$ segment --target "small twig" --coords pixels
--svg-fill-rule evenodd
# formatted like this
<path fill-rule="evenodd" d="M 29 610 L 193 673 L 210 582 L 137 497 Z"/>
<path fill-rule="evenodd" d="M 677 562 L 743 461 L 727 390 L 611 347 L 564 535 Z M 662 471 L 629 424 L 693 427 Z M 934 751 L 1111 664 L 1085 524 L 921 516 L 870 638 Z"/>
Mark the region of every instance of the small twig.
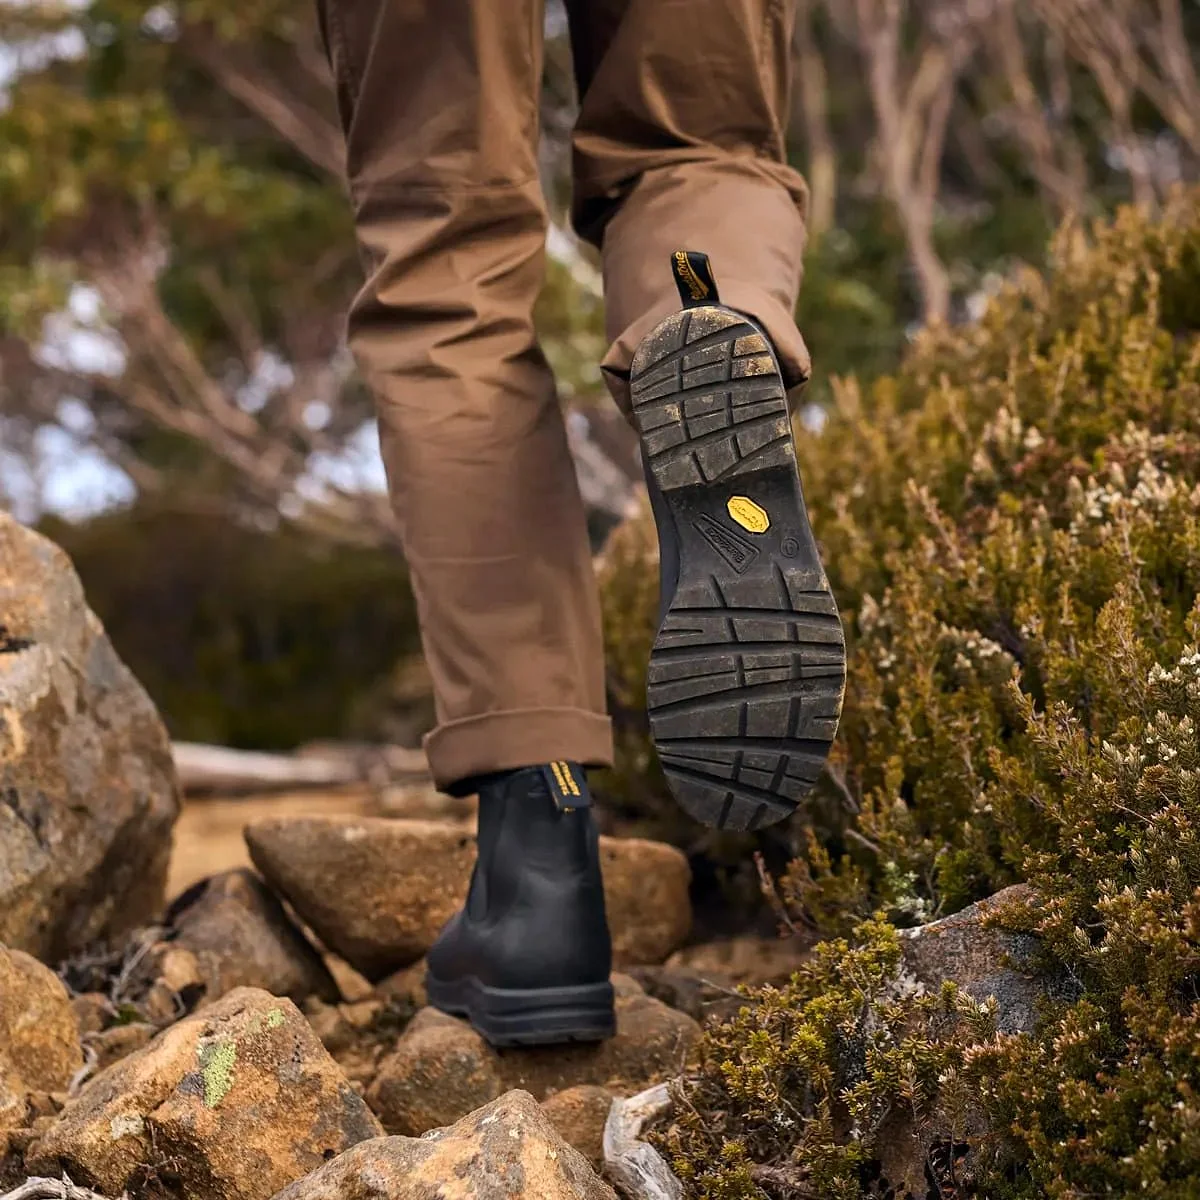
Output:
<path fill-rule="evenodd" d="M 111 988 L 109 998 L 111 1002 L 118 1005 L 122 1003 L 125 990 L 129 983 L 137 967 L 161 937 L 163 930 L 158 927 L 150 927 L 142 932 L 140 943 L 136 951 L 127 958 Z"/>
<path fill-rule="evenodd" d="M 0 1196 L 0 1200 L 109 1200 L 109 1198 L 91 1190 L 75 1185 L 65 1173 L 60 1181 L 45 1177 L 35 1177 L 28 1179 L 15 1189 Z M 128 1192 L 123 1191 L 116 1200 L 128 1200 Z"/>
<path fill-rule="evenodd" d="M 845 811 L 852 815 L 861 813 L 861 804 L 851 791 L 844 770 L 827 762 L 824 774 L 838 793 Z"/>
<path fill-rule="evenodd" d="M 738 999 L 748 1004 L 756 1004 L 761 1002 L 760 998 L 749 996 L 720 984 L 703 976 L 698 976 L 698 981 L 705 987 L 727 998 Z M 701 1001 L 707 1004 L 717 1003 L 717 1001 Z"/>
<path fill-rule="evenodd" d="M 845 838 L 878 857 L 882 857 L 883 852 L 881 847 L 851 826 L 847 826 L 842 832 Z"/>
<path fill-rule="evenodd" d="M 85 1040 L 82 1045 L 85 1058 L 85 1062 L 72 1076 L 68 1086 L 67 1093 L 69 1097 L 73 1098 L 77 1096 L 84 1083 L 88 1080 L 93 1073 L 98 1063 L 98 1054 L 94 1046 Z"/>
<path fill-rule="evenodd" d="M 767 868 L 761 851 L 755 851 L 754 860 L 758 871 L 762 892 L 781 921 L 793 934 L 798 936 L 801 932 L 795 924 L 787 912 L 786 907 Z"/>

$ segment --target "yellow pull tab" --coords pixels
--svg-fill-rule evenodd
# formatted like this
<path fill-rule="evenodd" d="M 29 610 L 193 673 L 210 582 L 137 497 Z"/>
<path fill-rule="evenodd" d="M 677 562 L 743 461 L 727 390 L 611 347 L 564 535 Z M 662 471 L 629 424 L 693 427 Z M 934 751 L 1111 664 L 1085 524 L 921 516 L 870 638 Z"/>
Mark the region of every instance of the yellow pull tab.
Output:
<path fill-rule="evenodd" d="M 720 302 L 715 278 L 707 255 L 696 251 L 676 250 L 672 257 L 672 268 L 682 304 L 687 308 L 703 304 L 716 304 Z"/>
<path fill-rule="evenodd" d="M 582 768 L 576 764 L 561 760 L 549 763 L 542 768 L 542 773 L 556 807 L 561 811 L 568 812 L 590 805 L 590 797 Z"/>

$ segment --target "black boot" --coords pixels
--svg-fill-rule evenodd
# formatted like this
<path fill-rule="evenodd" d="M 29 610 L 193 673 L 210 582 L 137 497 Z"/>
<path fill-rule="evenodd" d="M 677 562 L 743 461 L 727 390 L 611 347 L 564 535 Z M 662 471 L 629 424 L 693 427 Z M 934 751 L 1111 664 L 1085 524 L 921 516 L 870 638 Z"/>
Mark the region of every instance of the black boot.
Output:
<path fill-rule="evenodd" d="M 755 829 L 790 816 L 816 782 L 837 729 L 845 681 L 845 647 L 838 609 L 821 563 L 802 497 L 783 378 L 770 341 L 755 321 L 721 304 L 706 256 L 681 250 L 671 260 L 684 307 L 647 335 L 632 360 L 631 395 L 661 547 L 662 591 L 660 625 L 649 662 L 647 708 L 659 759 L 675 796 L 687 812 L 705 823 L 728 829 Z"/>
<path fill-rule="evenodd" d="M 478 855 L 465 908 L 450 921 L 428 954 L 427 992 L 431 1005 L 466 1019 L 494 1046 L 503 1046 L 603 1040 L 615 1032 L 611 970 L 611 942 L 606 915 L 598 843 L 585 775 L 578 765 L 561 762 L 509 772 L 480 781 Z"/>

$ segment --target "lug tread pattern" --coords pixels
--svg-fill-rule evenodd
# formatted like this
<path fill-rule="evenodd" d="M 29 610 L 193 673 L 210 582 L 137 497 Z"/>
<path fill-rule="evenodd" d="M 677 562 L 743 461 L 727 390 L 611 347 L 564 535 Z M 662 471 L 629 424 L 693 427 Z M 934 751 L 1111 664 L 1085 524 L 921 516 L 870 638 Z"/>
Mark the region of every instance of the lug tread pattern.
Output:
<path fill-rule="evenodd" d="M 664 492 L 691 485 L 727 480 L 768 466 L 786 466 L 794 461 L 785 392 L 767 340 L 752 324 L 731 311 L 714 307 L 686 310 L 666 320 L 635 355 L 631 386 L 632 400 L 650 467 Z"/>
<path fill-rule="evenodd" d="M 731 830 L 752 830 L 789 817 L 816 784 L 837 730 L 845 686 L 845 642 L 838 610 L 801 510 L 806 535 L 793 558 L 760 558 L 735 578 L 689 569 L 686 562 L 652 651 L 648 671 L 647 703 L 652 733 L 667 780 L 684 809 L 704 823 Z M 785 389 L 767 339 L 752 323 L 727 309 L 688 308 L 663 322 L 638 348 L 631 377 L 633 405 L 650 471 L 666 498 L 679 489 L 712 489 L 710 509 L 719 514 L 731 480 L 770 468 L 796 469 Z"/>

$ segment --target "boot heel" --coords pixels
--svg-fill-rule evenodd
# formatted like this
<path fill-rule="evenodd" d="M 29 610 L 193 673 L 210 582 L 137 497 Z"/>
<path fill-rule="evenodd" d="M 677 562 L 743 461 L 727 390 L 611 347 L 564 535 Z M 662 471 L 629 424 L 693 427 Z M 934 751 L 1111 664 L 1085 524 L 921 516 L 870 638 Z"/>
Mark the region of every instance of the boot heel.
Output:
<path fill-rule="evenodd" d="M 473 978 L 442 982 L 431 975 L 425 980 L 429 1003 L 443 1011 L 465 1018 L 492 1045 L 498 1047 L 602 1041 L 615 1035 L 614 993 L 610 982 L 564 987 L 532 989 L 503 989 L 482 984 Z"/>

